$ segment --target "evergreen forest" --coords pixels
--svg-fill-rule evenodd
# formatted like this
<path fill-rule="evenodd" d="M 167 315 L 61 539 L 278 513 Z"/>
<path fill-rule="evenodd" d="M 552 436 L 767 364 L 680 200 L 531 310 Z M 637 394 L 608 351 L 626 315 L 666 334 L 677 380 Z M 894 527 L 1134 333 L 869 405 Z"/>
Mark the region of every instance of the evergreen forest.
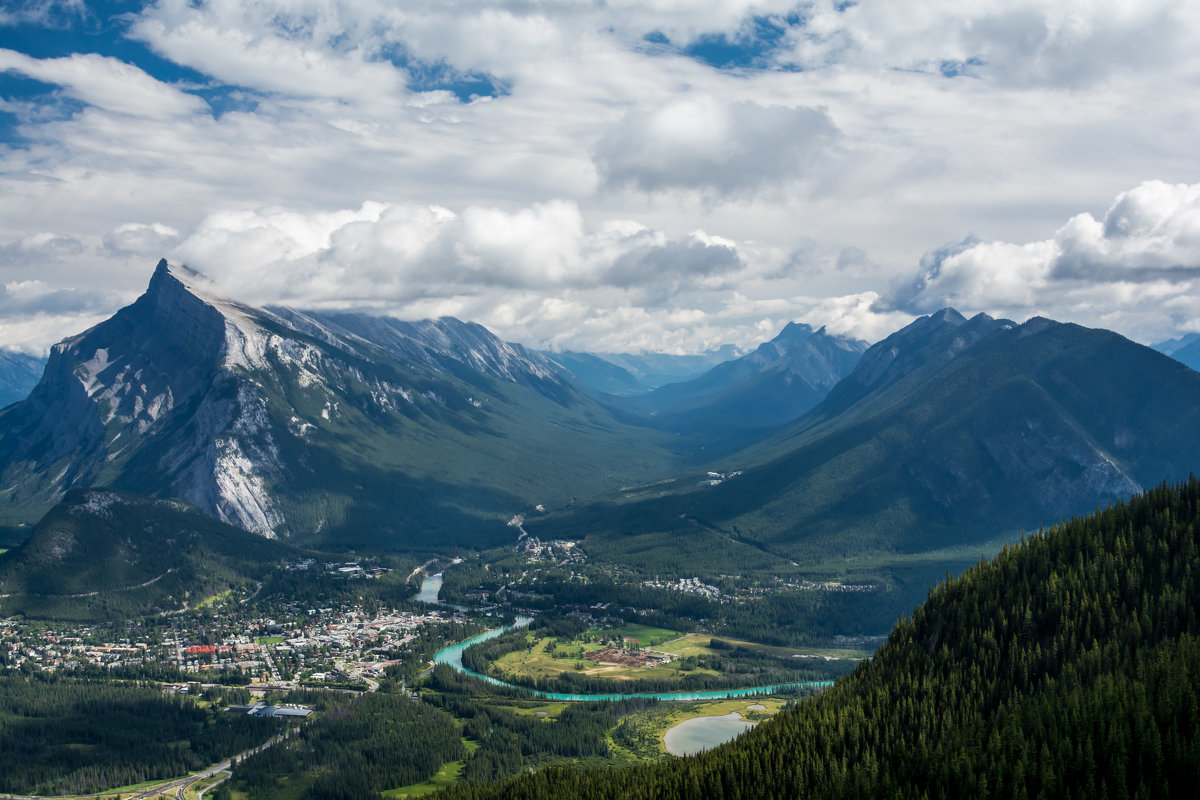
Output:
<path fill-rule="evenodd" d="M 1177 487 L 1162 486 L 1097 514 L 1075 519 L 1034 536 L 936 588 L 911 617 L 900 621 L 876 656 L 820 696 L 802 703 L 724 746 L 701 755 L 624 770 L 549 769 L 490 786 L 458 786 L 448 791 L 448 798 L 766 798 L 789 797 L 838 798 L 1145 798 L 1194 797 L 1200 774 L 1200 484 L 1195 478 Z"/>

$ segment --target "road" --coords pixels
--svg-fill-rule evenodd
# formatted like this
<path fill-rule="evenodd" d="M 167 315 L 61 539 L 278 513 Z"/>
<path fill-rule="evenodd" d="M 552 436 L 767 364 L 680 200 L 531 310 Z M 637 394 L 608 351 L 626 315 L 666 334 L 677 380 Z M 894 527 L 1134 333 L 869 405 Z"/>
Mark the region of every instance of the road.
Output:
<path fill-rule="evenodd" d="M 231 769 L 233 757 L 185 777 L 154 785 L 131 796 L 128 800 L 145 800 L 162 795 L 174 793 L 178 800 L 184 800 L 186 789 L 195 783 Z M 78 798 L 93 798 L 105 796 L 115 797 L 119 794 L 123 795 L 129 792 L 104 792 L 85 795 L 45 796 L 28 796 L 5 794 L 0 794 L 2 800 L 74 800 Z M 234 757 L 239 760 L 278 744 L 294 734 L 294 730 L 283 734 L 277 735 L 257 747 L 248 750 Z M 222 782 L 224 778 L 198 793 L 198 799 L 202 800 L 202 794 Z"/>

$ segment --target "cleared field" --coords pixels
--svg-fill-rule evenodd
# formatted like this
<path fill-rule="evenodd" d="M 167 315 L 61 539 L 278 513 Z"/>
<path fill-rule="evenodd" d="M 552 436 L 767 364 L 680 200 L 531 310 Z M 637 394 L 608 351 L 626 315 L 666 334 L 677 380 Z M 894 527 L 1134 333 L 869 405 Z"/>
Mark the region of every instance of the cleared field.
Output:
<path fill-rule="evenodd" d="M 620 636 L 624 641 L 644 647 L 653 647 L 682 635 L 681 632 L 665 629 L 636 624 L 627 624 L 622 627 L 600 632 L 599 636 Z"/>
<path fill-rule="evenodd" d="M 509 709 L 516 713 L 528 716 L 536 716 L 551 720 L 556 719 L 563 710 L 571 704 L 565 702 L 549 702 L 536 705 L 501 705 L 500 707 Z"/>
<path fill-rule="evenodd" d="M 444 763 L 437 773 L 428 780 L 424 782 L 381 792 L 383 798 L 401 798 L 422 796 L 436 792 L 458 783 L 464 765 L 462 761 Z M 468 739 L 462 739 L 469 755 L 479 748 L 479 744 Z"/>
<path fill-rule="evenodd" d="M 732 646 L 802 662 L 808 659 L 817 659 L 860 660 L 871 656 L 872 652 L 863 650 L 832 648 L 799 647 L 795 648 L 773 646 L 725 637 L 713 637 L 708 634 L 690 634 L 659 645 L 653 649 L 683 657 L 716 654 L 723 651 L 711 647 L 711 640 L 715 638 Z"/>
<path fill-rule="evenodd" d="M 597 643 L 572 642 L 563 644 L 554 639 L 544 638 L 535 641 L 531 649 L 506 654 L 493 663 L 502 677 L 518 677 L 553 678 L 568 671 L 620 681 L 654 678 L 679 679 L 691 674 L 719 674 L 712 670 L 696 668 L 686 669 L 678 662 L 663 664 L 646 659 L 647 665 L 636 663 L 638 656 L 616 652 Z M 605 663 L 608 658 L 620 663 Z"/>

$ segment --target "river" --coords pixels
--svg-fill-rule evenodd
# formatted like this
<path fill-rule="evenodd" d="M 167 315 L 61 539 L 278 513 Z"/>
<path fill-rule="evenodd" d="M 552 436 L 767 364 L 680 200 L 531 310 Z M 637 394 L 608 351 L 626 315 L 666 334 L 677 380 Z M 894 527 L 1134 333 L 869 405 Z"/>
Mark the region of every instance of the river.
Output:
<path fill-rule="evenodd" d="M 444 580 L 443 573 L 439 573 L 426 577 L 422 582 L 419 593 L 413 598 L 415 602 L 428 603 L 438 603 L 441 588 Z"/>
<path fill-rule="evenodd" d="M 653 698 L 665 701 L 686 701 L 709 700 L 767 695 L 800 688 L 823 689 L 832 685 L 832 681 L 815 681 L 788 683 L 756 687 L 702 691 L 654 693 L 615 693 L 593 694 L 548 692 L 521 687 L 479 673 L 465 667 L 462 662 L 463 652 L 472 645 L 495 638 L 514 628 L 528 625 L 532 618 L 519 616 L 512 625 L 487 631 L 457 644 L 440 649 L 434 656 L 435 664 L 446 664 L 458 672 L 470 675 L 493 685 L 516 689 L 544 699 L 575 702 L 614 701 L 633 698 Z M 414 599 L 424 602 L 437 602 L 442 582 L 441 573 L 423 580 L 420 593 Z"/>

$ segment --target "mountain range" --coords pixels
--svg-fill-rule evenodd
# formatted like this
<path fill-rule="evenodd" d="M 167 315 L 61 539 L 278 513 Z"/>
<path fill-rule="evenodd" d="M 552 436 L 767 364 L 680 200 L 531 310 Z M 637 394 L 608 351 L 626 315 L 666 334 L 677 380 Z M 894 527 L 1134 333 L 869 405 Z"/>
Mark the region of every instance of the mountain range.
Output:
<path fill-rule="evenodd" d="M 1189 333 L 1179 338 L 1158 343 L 1152 345 L 1152 348 L 1194 369 L 1200 369 L 1200 333 Z"/>
<path fill-rule="evenodd" d="M 699 375 L 634 396 L 606 395 L 548 356 L 501 340 L 479 325 L 450 318 L 412 322 L 353 313 L 254 308 L 214 295 L 203 276 L 162 261 L 143 296 L 105 322 L 54 346 L 42 378 L 27 399 L 0 412 L 0 519 L 11 526 L 35 522 L 73 487 L 100 486 L 157 497 L 178 497 L 220 520 L 266 536 L 321 546 L 397 549 L 480 548 L 515 540 L 514 516 L 543 538 L 602 534 L 611 540 L 652 535 L 687 559 L 685 530 L 697 530 L 779 558 L 819 565 L 866 553 L 912 553 L 995 540 L 1113 502 L 1162 480 L 1181 478 L 1194 468 L 1200 440 L 1200 373 L 1114 333 L 1036 318 L 1022 324 L 946 310 L 921 318 L 872 346 L 795 323 L 748 354 L 721 361 Z"/>
<path fill-rule="evenodd" d="M 542 352 L 544 356 L 585 386 L 600 393 L 622 396 L 641 394 L 663 385 L 687 380 L 703 373 L 724 362 L 738 357 L 742 354 L 731 344 L 699 354 L 637 353 L 591 353 L 570 351 Z"/>
<path fill-rule="evenodd" d="M 552 521 L 577 535 L 601 534 L 613 528 L 658 531 L 685 550 L 696 526 L 727 537 L 732 545 L 765 548 L 783 558 L 825 566 L 870 553 L 915 553 L 995 540 L 1116 502 L 1164 479 L 1184 479 L 1200 460 L 1200 373 L 1114 333 L 1036 318 L 1020 325 L 981 314 L 969 320 L 948 309 L 919 319 L 866 350 L 854 370 L 808 413 L 722 463 L 721 473 L 738 472 L 735 478 L 677 484 L 677 489 L 644 495 L 626 494 Z"/>
<path fill-rule="evenodd" d="M 828 334 L 824 328 L 815 331 L 807 324 L 791 322 L 775 337 L 746 355 L 723 362 L 694 378 L 662 386 L 642 395 L 623 398 L 612 405 L 639 420 L 645 425 L 683 434 L 703 434 L 713 437 L 732 432 L 762 431 L 796 419 L 820 402 L 842 379 L 850 375 L 867 346 L 865 342 Z M 742 434 L 740 443 L 754 437 Z"/>

